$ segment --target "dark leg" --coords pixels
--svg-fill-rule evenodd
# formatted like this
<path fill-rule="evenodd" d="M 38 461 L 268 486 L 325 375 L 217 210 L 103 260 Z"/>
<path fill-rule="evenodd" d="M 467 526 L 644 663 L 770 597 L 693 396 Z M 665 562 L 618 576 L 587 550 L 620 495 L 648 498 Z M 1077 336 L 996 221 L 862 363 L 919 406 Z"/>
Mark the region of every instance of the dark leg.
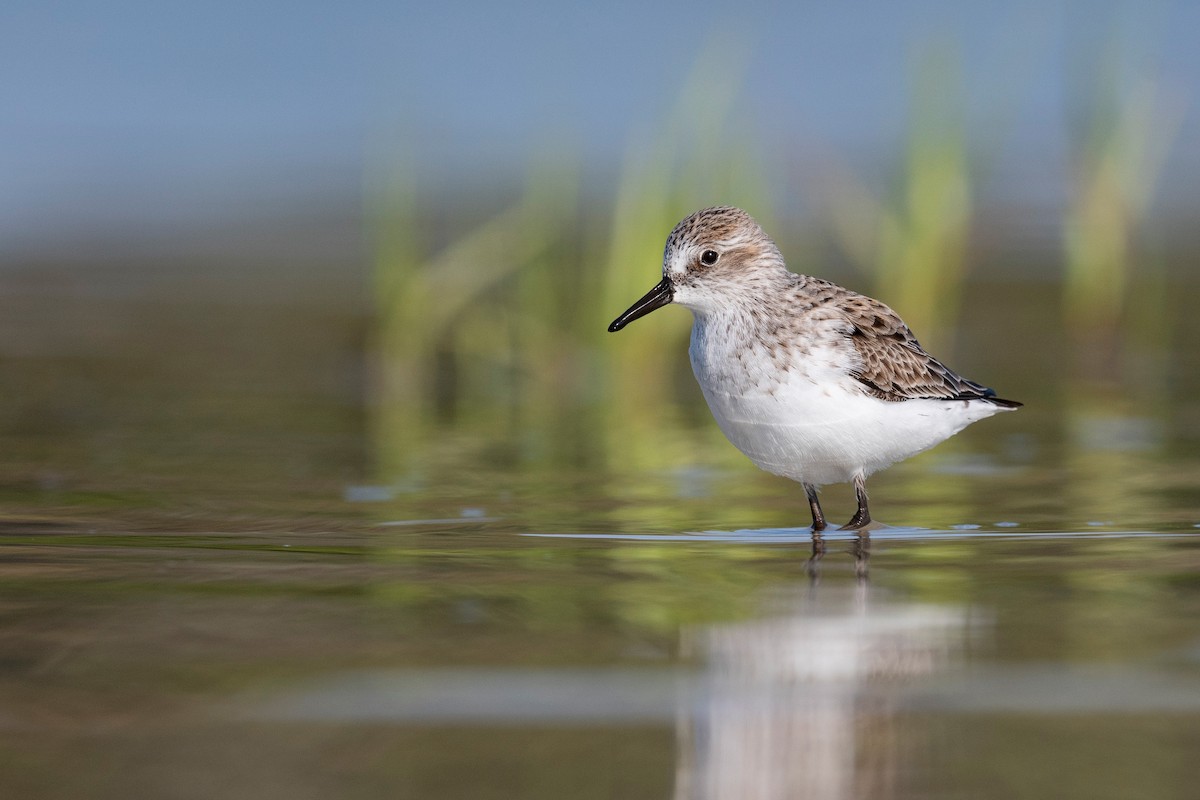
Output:
<path fill-rule="evenodd" d="M 841 530 L 853 530 L 862 528 L 869 524 L 871 520 L 868 508 L 867 496 L 865 488 L 865 478 L 861 476 L 855 476 L 853 483 L 856 492 L 857 504 L 857 510 L 855 514 L 847 524 L 842 526 Z"/>
<path fill-rule="evenodd" d="M 803 484 L 809 504 L 812 517 L 812 530 L 816 531 L 820 531 L 828 527 L 819 503 L 817 489 L 813 484 L 803 483 Z"/>

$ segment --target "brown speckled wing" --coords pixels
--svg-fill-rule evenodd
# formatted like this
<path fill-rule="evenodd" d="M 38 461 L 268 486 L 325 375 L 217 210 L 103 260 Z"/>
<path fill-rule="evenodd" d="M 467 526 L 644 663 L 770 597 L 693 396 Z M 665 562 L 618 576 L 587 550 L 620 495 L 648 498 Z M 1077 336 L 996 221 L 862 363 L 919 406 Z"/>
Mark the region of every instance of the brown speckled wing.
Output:
<path fill-rule="evenodd" d="M 957 374 L 924 351 L 911 331 L 890 308 L 870 298 L 857 295 L 841 298 L 838 304 L 850 326 L 849 339 L 861 358 L 861 367 L 851 374 L 875 396 L 888 401 L 901 401 L 913 399 L 985 399 L 999 405 L 1016 407 L 1021 404 L 996 398 L 994 391 Z"/>

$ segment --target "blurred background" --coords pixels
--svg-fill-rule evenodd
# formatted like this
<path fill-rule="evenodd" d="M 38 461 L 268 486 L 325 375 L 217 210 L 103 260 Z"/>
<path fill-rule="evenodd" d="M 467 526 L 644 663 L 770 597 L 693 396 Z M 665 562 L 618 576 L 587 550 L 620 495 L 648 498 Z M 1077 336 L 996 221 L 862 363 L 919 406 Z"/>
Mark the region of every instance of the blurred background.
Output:
<path fill-rule="evenodd" d="M 0 12 L 0 760 L 0 788 L 13 797 L 912 797 L 1191 797 L 1194 790 L 1200 572 L 1200 269 L 1200 4 L 1185 2 L 544 3 L 8 2 Z M 897 528 L 866 541 L 810 544 L 800 487 L 756 470 L 724 440 L 704 406 L 685 357 L 690 314 L 669 307 L 612 336 L 606 324 L 658 281 L 665 236 L 685 214 L 716 203 L 744 206 L 780 244 L 790 266 L 883 299 L 953 368 L 1026 405 L 872 478 L 873 515 Z M 831 519 L 850 517 L 849 488 L 828 487 L 822 501 Z M 926 694 L 888 693 L 921 679 Z"/>
<path fill-rule="evenodd" d="M 794 270 L 827 276 L 884 299 L 903 315 L 928 346 L 962 371 L 1030 404 L 1023 420 L 1088 447 L 1144 450 L 1177 436 L 1172 420 L 1190 416 L 1191 308 L 1200 195 L 1200 123 L 1194 113 L 1200 61 L 1191 37 L 1200 14 L 1190 3 L 855 3 L 826 8 L 755 2 L 734 11 L 716 3 L 612 4 L 583 8 L 533 2 L 503 13 L 482 5 L 354 3 L 335 11 L 322 4 L 14 4 L 4 10 L 0 209 L 0 335 L 10 490 L 70 505 L 69 491 L 147 491 L 145 473 L 194 486 L 227 456 L 246 481 L 368 482 L 386 497 L 407 481 L 439 481 L 434 465 L 467 462 L 512 467 L 656 469 L 731 456 L 705 419 L 683 355 L 689 315 L 671 310 L 614 338 L 604 324 L 655 282 L 664 237 L 678 218 L 706 204 L 742 204 L 778 239 Z"/>
<path fill-rule="evenodd" d="M 342 412 L 322 414 L 321 426 L 368 432 L 364 452 L 345 467 L 389 484 L 428 468 L 428 444 L 454 422 L 480 433 L 494 457 L 519 461 L 609 459 L 607 438 L 635 445 L 621 460 L 679 456 L 628 428 L 652 429 L 673 404 L 696 405 L 681 353 L 687 314 L 670 312 L 620 338 L 605 337 L 603 324 L 654 282 L 662 240 L 676 219 L 704 204 L 743 204 L 779 239 L 794 269 L 828 276 L 892 303 L 933 349 L 967 372 L 1028 400 L 1047 400 L 1066 357 L 1096 381 L 1132 380 L 1139 392 L 1162 398 L 1186 305 L 1167 285 L 1192 280 L 1200 153 L 1193 104 L 1200 62 L 1189 36 L 1200 15 L 1189 3 L 1119 4 L 856 3 L 827 9 L 762 3 L 731 11 L 717 4 L 612 4 L 586 9 L 532 3 L 505 14 L 484 7 L 357 3 L 335 12 L 320 4 L 175 6 L 11 3 L 4 12 L 5 108 L 0 155 L 1 354 L 8 363 L 10 435 L 81 425 L 108 399 L 137 425 L 163 423 L 167 440 L 207 425 L 281 425 L 279 400 L 296 397 L 289 382 L 334 377 Z M 58 459 L 30 457 L 41 484 L 70 484 L 64 465 L 102 456 L 82 451 Z M 135 445 L 127 457 L 187 460 L 206 443 L 181 441 L 157 455 Z M 153 401 L 138 388 L 149 359 L 162 372 Z M 564 429 L 623 429 L 583 445 Z M 964 363 L 957 350 L 970 327 L 981 328 Z M 107 362 L 89 375 L 77 363 L 101 352 Z M 104 443 L 105 458 L 119 468 L 123 451 Z M 294 433 L 312 422 L 297 408 Z"/>

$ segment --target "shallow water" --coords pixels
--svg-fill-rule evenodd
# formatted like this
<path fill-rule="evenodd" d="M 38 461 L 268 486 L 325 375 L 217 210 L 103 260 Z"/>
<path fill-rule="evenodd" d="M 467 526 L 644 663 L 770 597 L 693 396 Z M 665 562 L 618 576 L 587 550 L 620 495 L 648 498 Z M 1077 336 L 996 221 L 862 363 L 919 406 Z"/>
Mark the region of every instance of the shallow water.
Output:
<path fill-rule="evenodd" d="M 1200 426 L 1189 329 L 1177 332 L 1179 363 L 1163 380 L 1095 385 L 1059 377 L 1054 359 L 1026 375 L 1010 350 L 988 350 L 976 361 L 1030 404 L 871 480 L 874 514 L 886 523 L 865 537 L 833 531 L 813 542 L 800 489 L 745 466 L 694 409 L 655 416 L 648 442 L 596 431 L 582 406 L 540 428 L 469 415 L 421 424 L 404 471 L 384 471 L 396 452 L 371 398 L 360 317 L 305 309 L 204 307 L 164 310 L 156 303 L 88 304 L 105 337 L 69 337 L 31 324 L 5 343 L 0 538 L 0 790 L 5 797 L 818 798 L 1190 798 L 1200 777 Z M 831 486 L 824 503 L 835 520 L 853 510 L 849 491 Z"/>

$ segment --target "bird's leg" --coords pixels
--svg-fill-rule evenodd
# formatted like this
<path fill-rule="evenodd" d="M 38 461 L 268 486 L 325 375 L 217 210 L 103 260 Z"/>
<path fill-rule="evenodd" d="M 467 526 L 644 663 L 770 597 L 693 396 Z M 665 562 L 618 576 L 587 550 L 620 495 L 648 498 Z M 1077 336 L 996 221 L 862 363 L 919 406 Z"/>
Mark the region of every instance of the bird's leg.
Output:
<path fill-rule="evenodd" d="M 827 524 L 818 499 L 817 487 L 812 484 L 808 483 L 802 483 L 809 503 L 812 519 L 812 531 L 820 531 L 826 528 Z"/>
<path fill-rule="evenodd" d="M 850 530 L 861 529 L 871 522 L 868 506 L 867 495 L 865 488 L 865 477 L 861 475 L 856 475 L 853 480 L 857 501 L 857 511 L 848 523 L 842 526 L 841 530 Z"/>

